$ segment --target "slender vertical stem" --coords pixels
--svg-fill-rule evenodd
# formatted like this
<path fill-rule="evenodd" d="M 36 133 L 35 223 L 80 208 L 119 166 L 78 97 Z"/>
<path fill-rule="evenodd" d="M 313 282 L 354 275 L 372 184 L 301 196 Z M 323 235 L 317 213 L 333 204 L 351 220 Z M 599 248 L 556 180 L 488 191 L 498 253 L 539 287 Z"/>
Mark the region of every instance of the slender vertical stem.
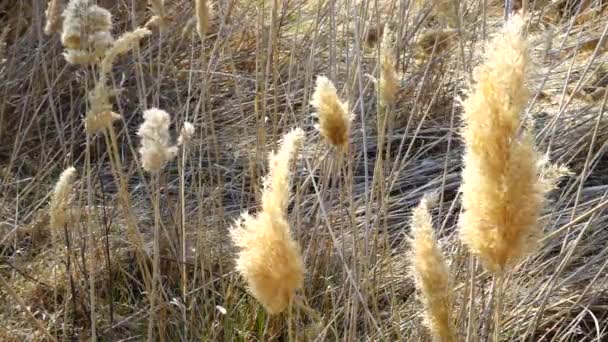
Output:
<path fill-rule="evenodd" d="M 153 269 L 152 292 L 150 298 L 150 315 L 148 327 L 148 335 L 147 337 L 148 341 L 153 341 L 156 316 L 157 297 L 159 293 L 160 269 L 160 211 L 160 178 L 158 172 L 154 172 L 152 175 L 154 220 L 153 255 Z"/>
<path fill-rule="evenodd" d="M 87 208 L 88 208 L 86 216 L 87 223 L 86 224 L 89 251 L 89 285 L 90 307 L 91 335 L 91 340 L 92 342 L 96 341 L 95 289 L 95 263 L 96 259 L 95 254 L 95 242 L 93 230 L 93 223 L 91 217 L 93 206 L 93 190 L 92 181 L 91 158 L 91 144 L 90 140 L 91 138 L 88 133 L 86 136 L 86 150 L 85 155 L 87 191 Z"/>
<path fill-rule="evenodd" d="M 495 303 L 494 308 L 495 309 L 494 314 L 494 324 L 493 341 L 496 342 L 500 341 L 500 337 L 502 314 L 502 290 L 504 279 L 504 274 L 500 273 L 495 276 L 495 295 L 494 299 Z"/>
<path fill-rule="evenodd" d="M 473 254 L 469 258 L 470 281 L 469 288 L 469 307 L 467 329 L 466 340 L 467 342 L 472 341 L 474 332 L 475 319 L 474 310 L 475 302 L 474 298 L 475 294 L 475 260 Z"/>

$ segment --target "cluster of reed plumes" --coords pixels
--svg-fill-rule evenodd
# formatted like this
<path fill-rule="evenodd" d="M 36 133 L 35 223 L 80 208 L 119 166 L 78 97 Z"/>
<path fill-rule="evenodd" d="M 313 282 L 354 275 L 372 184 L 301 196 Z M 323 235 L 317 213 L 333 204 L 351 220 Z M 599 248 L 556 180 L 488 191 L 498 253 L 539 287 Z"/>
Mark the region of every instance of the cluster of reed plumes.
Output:
<path fill-rule="evenodd" d="M 524 29 L 524 19 L 515 15 L 505 25 L 501 32 L 487 44 L 483 63 L 474 70 L 474 85 L 463 104 L 464 127 L 461 132 L 465 143 L 464 164 L 461 187 L 463 211 L 459 217 L 460 237 L 462 242 L 496 278 L 493 298 L 495 311 L 494 322 L 494 341 L 500 340 L 501 300 L 503 282 L 509 271 L 526 256 L 533 252 L 541 237 L 542 231 L 538 223 L 546 192 L 563 172 L 558 172 L 549 177 L 543 177 L 541 167 L 544 163 L 535 149 L 532 130 L 522 117 L 529 98 L 527 76 L 529 72 L 529 48 Z M 423 199 L 418 207 L 414 210 L 412 222 L 412 270 L 425 307 L 425 319 L 435 341 L 458 341 L 450 316 L 452 308 L 448 269 L 433 234 L 427 199 Z"/>
<path fill-rule="evenodd" d="M 537 103 L 531 103 L 531 57 L 523 18 L 514 16 L 491 41 L 470 44 L 464 15 L 450 37 L 463 43 L 442 71 L 416 63 L 415 41 L 424 41 L 424 33 L 405 31 L 393 20 L 375 26 L 383 37 L 375 47 L 353 48 L 368 28 L 355 25 L 347 59 L 340 59 L 344 46 L 332 35 L 319 31 L 308 63 L 298 63 L 299 51 L 292 52 L 286 69 L 286 36 L 298 45 L 301 30 L 326 27 L 336 33 L 342 31 L 341 13 L 324 23 L 325 4 L 302 7 L 302 26 L 294 27 L 281 24 L 292 19 L 294 3 L 267 8 L 266 4 L 229 4 L 199 0 L 187 2 L 146 1 L 148 8 L 119 4 L 112 8 L 134 8 L 127 20 L 101 0 L 48 1 L 46 30 L 62 74 L 71 77 L 70 108 L 57 107 L 56 126 L 69 122 L 70 134 L 61 134 L 62 150 L 43 152 L 64 170 L 47 171 L 56 188 L 33 206 L 47 217 L 53 248 L 41 265 L 10 274 L 10 281 L 27 277 L 48 300 L 44 305 L 19 302 L 28 292 L 9 293 L 30 326 L 59 339 L 127 337 L 152 340 L 431 340 L 435 341 L 506 340 L 528 328 L 527 334 L 545 333 L 554 313 L 572 302 L 553 304 L 554 292 L 536 289 L 542 283 L 558 288 L 562 279 L 545 272 L 538 276 L 526 276 L 557 259 L 557 234 L 568 234 L 558 254 L 567 256 L 580 228 L 572 224 L 548 236 L 542 231 L 561 226 L 554 218 L 583 224 L 595 211 L 579 220 L 577 207 L 588 208 L 586 193 L 580 188 L 572 214 L 563 215 L 567 194 L 549 209 L 548 192 L 565 169 L 550 165 L 532 129 L 547 123 L 533 120 Z M 483 46 L 483 60 L 473 72 L 464 100 L 454 99 L 478 54 L 468 48 Z M 16 257 L 0 267 L 0 280 L 21 265 L 18 254 L 29 238 L 12 242 Z M 243 8 L 261 11 L 255 27 L 241 28 Z M 69 97 L 59 88 L 47 91 L 49 106 Z M 448 2 L 440 1 L 430 11 L 433 21 L 442 15 Z M 533 315 L 544 317 L 540 324 L 519 325 Z M 545 315 L 532 304 L 549 301 Z M 441 43 L 435 36 L 429 46 L 437 54 Z M 46 263 L 53 277 L 37 275 Z M 330 66 L 315 62 L 327 52 Z M 56 70 L 50 70 L 50 84 L 55 84 Z M 556 139 L 547 150 L 562 147 Z M 587 259 L 570 260 L 576 267 Z M 594 163 L 584 167 L 603 169 Z M 586 306 L 596 316 L 596 307 Z"/>

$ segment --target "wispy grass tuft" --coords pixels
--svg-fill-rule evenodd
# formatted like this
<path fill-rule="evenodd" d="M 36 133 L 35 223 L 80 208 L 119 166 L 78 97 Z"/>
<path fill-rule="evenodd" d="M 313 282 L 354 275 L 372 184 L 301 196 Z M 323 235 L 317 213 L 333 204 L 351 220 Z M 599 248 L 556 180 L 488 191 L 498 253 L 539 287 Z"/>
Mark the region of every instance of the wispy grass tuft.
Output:
<path fill-rule="evenodd" d="M 347 103 L 341 101 L 337 95 L 337 91 L 333 83 L 326 76 L 318 76 L 316 82 L 316 86 L 311 100 L 311 104 L 317 111 L 316 115 L 319 120 L 317 127 L 321 134 L 331 145 L 345 149 L 348 145 L 350 128 L 352 117 L 349 113 Z"/>
<path fill-rule="evenodd" d="M 269 160 L 269 173 L 265 179 L 262 197 L 262 210 L 255 216 L 244 214 L 241 219 L 236 222 L 231 231 L 232 240 L 239 250 L 236 262 L 236 268 L 246 281 L 250 292 L 264 307 L 271 314 L 276 314 L 285 310 L 293 299 L 296 290 L 303 287 L 304 271 L 304 265 L 299 246 L 293 238 L 286 215 L 287 206 L 289 198 L 289 167 L 298 150 L 304 135 L 302 129 L 295 129 L 284 136 L 280 149 L 277 153 L 271 153 Z"/>
<path fill-rule="evenodd" d="M 474 75 L 475 85 L 470 95 L 464 102 L 464 127 L 462 132 L 466 145 L 462 186 L 464 212 L 460 217 L 460 231 L 462 240 L 490 271 L 501 273 L 533 251 L 542 232 L 537 222 L 544 198 L 544 187 L 539 178 L 538 155 L 534 147 L 532 133 L 524 127 L 522 119 L 523 112 L 528 100 L 529 92 L 526 82 L 529 71 L 528 43 L 522 32 L 524 23 L 521 17 L 515 16 L 505 26 L 501 33 L 488 44 L 484 63 L 475 69 Z"/>
<path fill-rule="evenodd" d="M 73 167 L 69 167 L 62 172 L 53 190 L 50 203 L 50 224 L 53 229 L 62 230 L 66 222 L 66 211 L 69 203 L 71 190 L 76 177 L 76 169 Z"/>
<path fill-rule="evenodd" d="M 410 238 L 411 254 L 410 258 L 411 270 L 420 299 L 424 306 L 423 316 L 425 324 L 429 330 L 434 341 L 443 342 L 457 341 L 457 336 L 451 313 L 453 309 L 451 298 L 451 289 L 449 269 L 435 237 L 430 210 L 434 200 L 426 195 L 412 213 Z"/>

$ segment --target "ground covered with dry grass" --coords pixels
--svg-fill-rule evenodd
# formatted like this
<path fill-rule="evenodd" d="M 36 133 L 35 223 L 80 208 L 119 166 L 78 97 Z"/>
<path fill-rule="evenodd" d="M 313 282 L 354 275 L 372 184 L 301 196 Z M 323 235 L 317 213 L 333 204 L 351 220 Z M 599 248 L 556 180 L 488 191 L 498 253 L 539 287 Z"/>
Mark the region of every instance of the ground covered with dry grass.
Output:
<path fill-rule="evenodd" d="M 181 1 L 105 0 L 91 1 L 112 14 L 109 40 L 140 27 L 140 36 L 117 53 L 106 74 L 101 71 L 107 45 L 87 44 L 83 27 L 76 47 L 92 53 L 95 61 L 77 66 L 66 61 L 61 29 L 47 30 L 46 2 L 18 0 L 0 3 L 0 325 L 0 341 L 76 340 L 375 341 L 445 341 L 601 341 L 608 338 L 608 157 L 608 118 L 603 114 L 608 96 L 607 12 L 603 1 L 526 1 L 525 29 L 530 59 L 525 84 L 531 91 L 522 103 L 521 122 L 537 151 L 560 177 L 534 221 L 541 234 L 536 250 L 498 277 L 462 243 L 459 226 L 466 186 L 461 188 L 465 142 L 463 138 L 464 108 L 485 49 L 504 24 L 504 4 L 493 1 Z M 443 253 L 449 284 L 444 291 L 452 334 L 437 336 L 425 290 L 411 260 L 416 253 Z M 150 108 L 160 108 L 170 115 L 167 123 L 159 113 L 154 127 L 170 134 L 158 148 L 167 153 L 153 163 L 139 150 L 142 139 L 158 140 L 139 128 Z M 76 169 L 61 202 L 61 218 L 49 203 L 58 203 L 54 188 L 62 172 L 72 166 Z M 298 145 L 267 163 L 270 152 L 279 150 L 283 135 L 298 127 Z M 280 304 L 244 275 L 255 263 L 259 287 L 281 281 Z M 335 95 L 325 82 L 331 104 L 324 108 L 314 89 L 321 74 L 335 85 Z M 251 232 L 263 224 L 268 238 L 235 238 L 235 225 Z M 343 119 L 350 122 L 344 131 L 326 126 Z M 412 239 L 409 225 L 424 227 Z M 499 203 L 512 209 L 530 202 Z M 412 247 L 418 235 L 430 244 Z M 68 1 L 52 1 L 63 12 Z M 272 240 L 286 243 L 277 250 Z M 522 3 L 514 1 L 514 14 Z"/>

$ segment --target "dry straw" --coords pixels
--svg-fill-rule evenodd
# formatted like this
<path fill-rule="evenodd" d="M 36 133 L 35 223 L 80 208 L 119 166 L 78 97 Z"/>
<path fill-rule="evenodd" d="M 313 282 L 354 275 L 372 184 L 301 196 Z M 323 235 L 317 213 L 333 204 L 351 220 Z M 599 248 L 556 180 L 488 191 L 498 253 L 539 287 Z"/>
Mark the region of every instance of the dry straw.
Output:
<path fill-rule="evenodd" d="M 169 114 L 165 111 L 157 108 L 147 109 L 143 114 L 144 120 L 137 133 L 141 140 L 141 146 L 139 150 L 143 169 L 149 172 L 158 172 L 165 164 L 176 156 L 177 150 L 176 146 L 170 146 L 170 136 L 169 132 L 170 118 Z"/>
<path fill-rule="evenodd" d="M 304 272 L 304 266 L 299 246 L 293 238 L 286 217 L 287 206 L 289 197 L 289 167 L 297 152 L 304 135 L 302 129 L 295 129 L 285 135 L 278 153 L 271 153 L 269 160 L 269 173 L 265 180 L 262 198 L 262 211 L 253 217 L 245 213 L 231 230 L 232 240 L 239 250 L 236 262 L 236 268 L 246 281 L 250 292 L 264 307 L 271 314 L 277 314 L 286 309 L 295 295 L 295 291 L 303 286 Z"/>
<path fill-rule="evenodd" d="M 460 218 L 460 234 L 462 240 L 474 254 L 479 257 L 487 269 L 500 274 L 533 251 L 542 232 L 537 222 L 543 202 L 546 186 L 539 180 L 538 157 L 534 147 L 532 134 L 527 130 L 523 130 L 522 113 L 528 100 L 529 92 L 526 83 L 529 62 L 527 41 L 522 32 L 524 20 L 516 15 L 506 24 L 501 33 L 489 43 L 483 64 L 476 68 L 474 74 L 475 86 L 463 105 L 465 125 L 462 132 L 466 144 L 462 187 L 464 211 Z"/>
<path fill-rule="evenodd" d="M 71 190 L 76 177 L 76 169 L 73 167 L 69 167 L 62 172 L 52 192 L 50 204 L 50 224 L 53 229 L 62 229 L 66 223 L 66 211 L 69 203 Z"/>
<path fill-rule="evenodd" d="M 431 215 L 429 211 L 434 200 L 426 195 L 412 213 L 410 246 L 411 244 L 411 271 L 414 277 L 416 287 L 424 307 L 424 321 L 435 341 L 447 342 L 456 341 L 456 334 L 451 315 L 452 306 L 450 293 L 449 270 L 442 253 L 437 243 L 433 230 Z"/>
<path fill-rule="evenodd" d="M 333 146 L 344 148 L 348 147 L 349 134 L 352 117 L 349 113 L 347 103 L 341 101 L 337 95 L 337 91 L 333 83 L 326 76 L 318 76 L 316 82 L 316 87 L 311 100 L 311 105 L 318 111 L 315 115 L 319 118 L 319 123 L 316 127 L 324 138 Z"/>

